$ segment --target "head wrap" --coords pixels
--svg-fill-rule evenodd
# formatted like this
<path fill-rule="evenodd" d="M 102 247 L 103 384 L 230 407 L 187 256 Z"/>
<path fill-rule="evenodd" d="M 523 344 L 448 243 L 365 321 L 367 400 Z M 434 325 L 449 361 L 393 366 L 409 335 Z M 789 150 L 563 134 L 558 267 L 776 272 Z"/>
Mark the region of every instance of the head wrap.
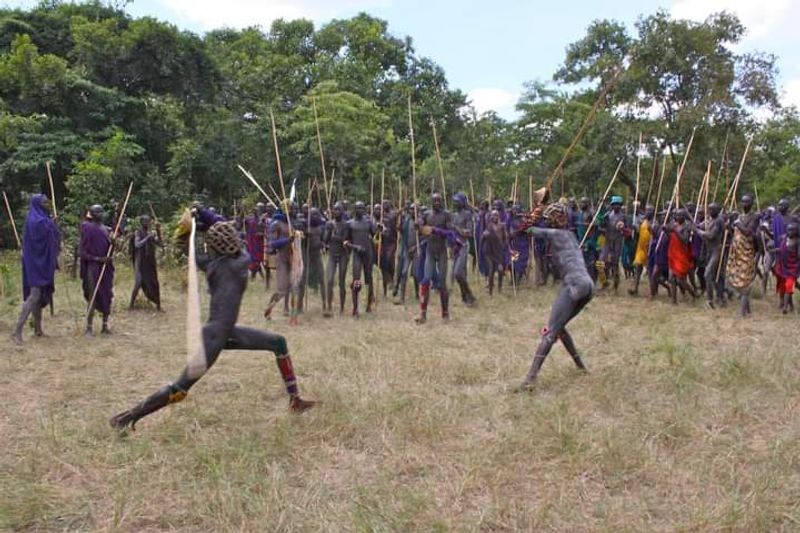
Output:
<path fill-rule="evenodd" d="M 459 203 L 466 207 L 467 206 L 469 205 L 467 197 L 465 193 L 461 192 L 456 192 L 452 197 L 452 201 L 455 202 Z"/>
<path fill-rule="evenodd" d="M 242 246 L 240 240 L 239 233 L 232 222 L 216 222 L 208 231 L 206 235 L 206 241 L 209 247 L 216 253 L 223 256 L 235 256 L 239 254 Z"/>
<path fill-rule="evenodd" d="M 550 228 L 558 229 L 562 229 L 566 227 L 568 222 L 567 205 L 560 203 L 553 203 L 546 206 L 542 215 Z"/>
<path fill-rule="evenodd" d="M 617 204 L 622 205 L 623 203 L 623 198 L 620 196 L 612 196 L 611 199 L 610 204 L 612 205 Z"/>

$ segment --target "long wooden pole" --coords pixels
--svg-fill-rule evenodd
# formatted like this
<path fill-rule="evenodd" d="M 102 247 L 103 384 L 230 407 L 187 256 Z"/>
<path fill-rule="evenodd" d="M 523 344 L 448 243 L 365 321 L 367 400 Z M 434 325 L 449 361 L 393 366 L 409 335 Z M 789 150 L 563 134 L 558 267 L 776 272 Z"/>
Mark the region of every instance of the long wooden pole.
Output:
<path fill-rule="evenodd" d="M 433 137 L 434 141 L 435 151 L 437 158 L 438 167 L 440 178 L 442 190 L 442 195 L 445 208 L 447 210 L 447 198 L 445 180 L 443 165 L 439 144 L 437 134 L 436 126 L 435 121 L 431 120 L 431 124 Z"/>
<path fill-rule="evenodd" d="M 636 222 L 636 218 L 639 199 L 640 178 L 641 164 L 642 133 L 640 132 L 639 138 L 639 142 L 637 148 L 636 182 L 634 198 L 633 205 L 633 216 L 632 223 L 635 228 Z"/>
<path fill-rule="evenodd" d="M 121 210 L 117 219 L 113 233 L 111 236 L 111 241 L 106 256 L 106 260 L 103 264 L 97 281 L 94 288 L 89 304 L 87 307 L 87 315 L 93 311 L 94 305 L 99 288 L 107 269 L 108 261 L 113 253 L 115 241 L 116 241 L 121 223 L 124 218 L 128 203 L 132 192 L 133 182 L 131 182 L 128 188 L 126 196 Z"/>
<path fill-rule="evenodd" d="M 240 165 L 236 165 L 240 170 L 253 184 L 270 204 L 277 209 L 279 207 L 277 203 L 270 197 L 258 183 L 256 179 L 245 169 Z"/>
<path fill-rule="evenodd" d="M 679 169 L 671 200 L 670 201 L 665 218 L 665 224 L 669 219 L 670 214 L 674 205 L 679 207 L 680 184 L 692 146 L 697 127 L 694 127 L 681 165 Z M 659 242 L 657 245 L 661 242 L 659 237 Z M 660 237 L 664 234 L 662 233 Z"/>
<path fill-rule="evenodd" d="M 414 210 L 415 224 L 418 224 L 419 220 L 418 213 L 418 202 L 416 182 L 416 168 L 415 147 L 413 123 L 411 108 L 411 96 L 409 92 L 407 101 L 408 112 L 409 130 L 411 149 L 412 177 L 412 192 L 414 200 Z M 420 245 L 419 238 L 419 231 L 415 231 L 416 241 L 416 248 L 415 253 L 419 255 L 419 249 Z"/>
<path fill-rule="evenodd" d="M 284 179 L 283 180 L 282 168 L 277 139 L 277 131 L 273 111 L 270 109 L 271 130 L 274 150 L 275 152 L 276 164 L 281 188 L 282 200 L 282 204 L 286 210 L 287 222 L 290 233 L 292 232 L 291 223 L 291 218 L 288 212 L 288 205 L 284 205 L 288 200 L 286 195 Z"/>
<path fill-rule="evenodd" d="M 378 236 L 377 257 L 377 262 L 383 284 L 385 287 L 384 272 L 381 266 L 382 241 L 384 217 L 385 179 L 385 169 L 383 167 L 381 177 L 381 190 L 380 203 L 381 207 L 380 216 L 380 227 Z M 378 298 L 375 296 L 375 305 L 377 309 Z"/>
<path fill-rule="evenodd" d="M 657 156 L 653 156 L 653 165 L 646 198 L 645 207 L 650 204 L 651 195 L 654 183 L 655 178 L 658 168 L 658 161 Z"/>
<path fill-rule="evenodd" d="M 722 172 L 724 167 L 727 156 L 728 144 L 730 132 L 729 129 L 726 133 L 722 155 L 722 157 L 715 182 L 714 192 L 713 195 L 714 201 L 716 201 L 720 181 L 721 181 Z"/>
<path fill-rule="evenodd" d="M 596 221 L 600 211 L 599 207 L 604 203 L 611 189 L 615 182 L 623 164 L 625 159 L 626 158 L 622 157 L 602 198 L 598 205 L 598 209 L 596 209 L 593 218 L 584 235 L 580 243 L 580 247 L 582 247 L 586 239 L 590 233 Z"/>
<path fill-rule="evenodd" d="M 323 184 L 327 193 L 328 189 L 327 174 L 326 170 L 320 127 L 315 97 L 312 96 L 312 103 L 315 121 L 317 140 L 323 179 Z M 328 217 L 330 218 L 331 207 L 330 204 L 330 197 L 326 193 Z M 320 191 L 318 187 L 316 191 Z"/>
<path fill-rule="evenodd" d="M 750 137 L 746 145 L 739 167 L 738 171 L 731 188 L 730 201 L 730 206 L 733 206 L 735 202 L 739 184 L 743 169 L 752 141 L 752 137 Z M 727 228 L 726 229 L 723 236 L 722 247 L 723 256 L 729 232 Z M 721 271 L 722 261 L 721 259 L 717 269 L 716 280 L 718 283 Z"/>
<path fill-rule="evenodd" d="M 53 180 L 49 161 L 46 161 L 45 166 L 46 164 L 46 170 L 48 178 L 49 185 L 50 191 L 50 198 L 52 205 L 54 218 L 58 218 L 58 214 L 54 189 L 54 184 Z"/>
<path fill-rule="evenodd" d="M 663 184 L 665 176 L 667 165 L 667 157 L 665 153 L 662 157 L 662 165 L 657 194 L 655 206 L 656 214 L 661 208 L 660 200 L 662 194 Z"/>
<path fill-rule="evenodd" d="M 369 210 L 370 218 L 374 220 L 374 174 L 370 176 L 370 203 Z"/>
<path fill-rule="evenodd" d="M 3 196 L 8 216 L 10 220 L 17 244 L 18 248 L 21 249 L 21 241 L 17 229 L 12 211 L 5 191 L 3 191 Z"/>
<path fill-rule="evenodd" d="M 562 157 L 557 166 L 548 178 L 545 185 L 545 189 L 550 189 L 553 181 L 563 171 L 563 167 L 571 153 L 580 141 L 591 123 L 600 105 L 617 82 L 622 71 L 620 66 L 611 78 L 602 89 L 595 102 L 590 110 L 576 135 Z"/>

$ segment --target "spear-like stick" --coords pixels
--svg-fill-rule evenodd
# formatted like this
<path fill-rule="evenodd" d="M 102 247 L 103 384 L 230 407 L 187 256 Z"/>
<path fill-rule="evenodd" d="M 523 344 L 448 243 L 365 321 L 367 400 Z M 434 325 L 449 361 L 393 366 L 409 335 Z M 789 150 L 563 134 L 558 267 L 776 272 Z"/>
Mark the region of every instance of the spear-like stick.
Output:
<path fill-rule="evenodd" d="M 666 224 L 668 223 L 673 206 L 679 207 L 680 184 L 688 157 L 691 151 L 694 137 L 697 127 L 694 127 L 681 165 L 678 172 L 673 190 L 672 196 L 665 215 L 664 222 Z M 658 239 L 655 250 L 658 249 L 665 233 L 661 232 Z"/>
<path fill-rule="evenodd" d="M 669 204 L 665 218 L 665 221 L 668 221 L 673 205 L 678 209 L 680 205 L 680 184 L 693 143 L 694 137 L 697 127 L 694 127 L 681 165 L 678 171 L 672 197 Z"/>
<path fill-rule="evenodd" d="M 128 189 L 122 208 L 118 216 L 114 230 L 111 236 L 111 242 L 107 251 L 106 260 L 103 264 L 98 278 L 95 285 L 87 310 L 87 314 L 92 313 L 94 309 L 94 305 L 99 288 L 107 269 L 108 261 L 113 253 L 115 240 L 117 239 L 119 230 L 121 223 L 124 218 L 128 203 L 132 192 L 133 182 L 131 182 Z"/>
<path fill-rule="evenodd" d="M 531 174 L 529 177 L 529 209 L 533 210 L 533 191 L 532 187 L 533 185 L 533 177 Z"/>
<path fill-rule="evenodd" d="M 258 183 L 256 179 L 245 169 L 240 165 L 236 165 L 240 170 L 253 184 L 270 204 L 277 209 L 278 208 L 278 204 L 270 198 L 270 197 Z"/>
<path fill-rule="evenodd" d="M 308 287 L 310 272 L 310 246 L 307 241 L 304 267 L 305 275 L 305 308 L 308 309 L 309 296 L 310 290 L 309 292 Z M 305 214 L 308 227 L 310 229 L 311 219 L 312 197 L 313 190 L 316 185 L 316 180 L 313 183 L 309 183 L 308 195 L 306 204 L 307 210 Z M 325 291 L 324 282 L 324 274 L 323 277 L 323 283 L 322 290 Z"/>
<path fill-rule="evenodd" d="M 431 120 L 431 124 L 434 143 L 440 177 L 441 184 L 442 190 L 442 195 L 444 203 L 445 209 L 447 209 L 447 198 L 444 173 L 443 166 L 439 144 L 437 134 L 436 126 L 435 121 Z"/>
<path fill-rule="evenodd" d="M 414 210 L 415 224 L 418 224 L 418 201 L 416 183 L 416 170 L 415 147 L 413 123 L 411 108 L 411 95 L 409 94 L 407 99 L 408 109 L 409 133 L 410 137 L 411 149 L 412 177 L 412 193 L 414 200 Z M 416 254 L 420 253 L 419 231 L 415 231 L 416 241 Z"/>
<path fill-rule="evenodd" d="M 5 191 L 3 191 L 3 196 L 6 208 L 12 227 L 14 233 L 18 248 L 21 249 L 21 241 L 17 229 L 12 211 Z"/>
<path fill-rule="evenodd" d="M 548 190 L 557 176 L 562 172 L 564 164 L 582 138 L 592 121 L 601 104 L 618 80 L 622 70 L 620 66 L 603 88 L 597 98 L 573 140 L 565 152 L 560 161 L 546 182 L 545 186 Z"/>
<path fill-rule="evenodd" d="M 658 164 L 657 156 L 653 156 L 653 165 L 652 169 L 651 176 L 648 188 L 648 192 L 646 198 L 645 207 L 650 204 L 651 195 L 654 183 L 654 180 L 657 172 Z"/>
<path fill-rule="evenodd" d="M 285 206 L 283 206 L 283 204 L 286 199 L 284 199 L 284 201 L 281 201 L 281 196 L 274 188 L 271 184 L 272 183 L 267 183 L 268 188 L 269 187 L 270 191 L 274 196 L 283 207 L 285 210 Z"/>
<path fill-rule="evenodd" d="M 750 137 L 746 145 L 739 167 L 737 174 L 732 185 L 730 197 L 730 206 L 733 206 L 736 200 L 736 196 L 740 179 L 742 174 L 743 169 L 752 141 L 752 137 Z M 722 247 L 721 249 L 724 255 L 724 252 L 729 232 L 727 228 L 726 229 L 723 236 Z M 721 271 L 722 259 L 717 267 L 716 280 L 718 283 Z"/>
<path fill-rule="evenodd" d="M 401 224 L 402 214 L 404 209 L 403 204 L 403 194 L 402 181 L 400 175 L 397 176 L 398 192 L 398 199 L 397 214 L 395 218 L 395 230 L 399 229 L 398 228 L 398 224 Z M 398 264 L 398 259 L 400 246 L 399 243 L 396 243 L 395 248 L 395 252 L 393 260 L 396 267 Z M 397 275 L 396 280 L 393 280 L 393 285 L 395 281 L 400 279 L 400 269 L 396 269 Z"/>
<path fill-rule="evenodd" d="M 381 178 L 381 192 L 380 203 L 381 207 L 380 214 L 380 231 L 378 235 L 377 258 L 378 267 L 381 274 L 382 285 L 385 286 L 384 273 L 381 267 L 383 226 L 384 216 L 385 175 L 385 168 L 383 168 Z M 377 309 L 377 296 L 375 299 L 375 305 Z"/>
<path fill-rule="evenodd" d="M 606 190 L 598 206 L 602 206 L 606 199 L 611 189 L 614 184 L 623 164 L 625 160 L 623 156 L 620 160 L 618 165 Z M 581 241 L 580 246 L 582 249 L 583 244 L 590 233 L 596 221 L 600 211 L 599 207 L 595 212 L 593 218 L 590 223 Z"/>
<path fill-rule="evenodd" d="M 370 204 L 369 208 L 370 218 L 374 220 L 374 173 L 370 178 Z"/>
<path fill-rule="evenodd" d="M 477 228 L 474 222 L 475 221 L 474 210 L 477 207 L 475 203 L 476 199 L 475 197 L 474 184 L 472 179 L 470 176 L 469 181 L 471 198 L 470 202 L 471 206 L 470 212 L 472 217 L 473 223 L 473 234 L 472 236 L 476 262 L 479 257 L 480 253 L 478 245 Z M 478 275 L 480 278 L 480 269 L 478 269 Z M 475 270 L 473 266 L 473 275 Z"/>
<path fill-rule="evenodd" d="M 667 165 L 667 157 L 665 153 L 662 158 L 662 165 L 659 182 L 656 201 L 655 206 L 655 211 L 657 212 L 661 209 L 660 201 L 662 193 L 663 184 L 665 176 Z"/>
<path fill-rule="evenodd" d="M 512 204 L 516 204 L 518 196 L 519 172 L 515 173 L 515 178 L 513 190 L 512 200 Z"/>
<path fill-rule="evenodd" d="M 270 108 L 270 119 L 272 128 L 271 129 L 274 150 L 275 152 L 277 171 L 281 188 L 281 192 L 282 204 L 288 201 L 286 194 L 284 179 L 283 180 L 282 168 L 277 139 L 277 131 L 273 112 Z M 291 221 L 288 215 L 288 208 L 284 207 L 287 209 L 287 220 L 290 232 L 291 234 Z"/>
<path fill-rule="evenodd" d="M 730 131 L 729 129 L 726 133 L 722 155 L 722 157 L 715 182 L 713 197 L 715 201 L 716 199 L 720 181 L 723 169 L 726 163 L 725 162 L 727 158 L 727 153 Z"/>
<path fill-rule="evenodd" d="M 330 205 L 330 196 L 327 195 L 328 187 L 327 176 L 325 164 L 324 155 L 317 109 L 315 98 L 312 95 L 312 103 L 315 121 L 317 138 L 318 147 L 320 158 L 323 180 L 323 184 L 326 189 L 328 218 L 330 218 L 330 214 L 331 210 Z"/>
<path fill-rule="evenodd" d="M 46 164 L 46 170 L 48 178 L 49 185 L 52 205 L 54 218 L 58 218 L 55 194 L 54 189 L 54 184 L 53 180 L 49 161 L 46 161 L 45 166 Z"/>
<path fill-rule="evenodd" d="M 333 189 L 334 188 L 335 176 L 336 168 L 334 167 L 332 171 L 330 182 L 330 188 L 326 191 L 327 203 L 329 206 L 330 204 L 332 199 Z"/>
<path fill-rule="evenodd" d="M 632 222 L 635 228 L 637 211 L 639 200 L 638 201 L 639 195 L 640 182 L 641 160 L 642 133 L 640 132 L 639 138 L 639 142 L 637 148 L 636 182 L 634 198 L 633 205 L 633 217 Z"/>
<path fill-rule="evenodd" d="M 696 208 L 692 222 L 696 222 L 699 211 L 702 204 L 702 199 L 707 190 L 710 184 L 711 162 L 710 160 L 707 164 L 707 170 L 705 174 L 701 183 L 697 198 Z"/>

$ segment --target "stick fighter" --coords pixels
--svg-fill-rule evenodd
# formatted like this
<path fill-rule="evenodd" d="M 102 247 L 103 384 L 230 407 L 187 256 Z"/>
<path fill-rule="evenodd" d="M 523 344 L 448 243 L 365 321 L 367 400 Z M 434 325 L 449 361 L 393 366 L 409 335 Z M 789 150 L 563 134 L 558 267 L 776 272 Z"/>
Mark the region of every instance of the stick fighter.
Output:
<path fill-rule="evenodd" d="M 291 412 L 302 412 L 312 407 L 315 402 L 301 399 L 295 377 L 286 339 L 278 334 L 236 325 L 243 295 L 247 286 L 250 257 L 243 248 L 239 235 L 232 222 L 216 222 L 207 230 L 206 241 L 210 254 L 197 256 L 197 266 L 206 273 L 210 299 L 208 320 L 202 330 L 202 350 L 205 360 L 198 370 L 194 365 L 187 366 L 175 382 L 165 386 L 131 409 L 121 412 L 110 419 L 111 426 L 118 429 L 133 428 L 138 420 L 170 404 L 182 401 L 187 395 L 190 389 L 216 361 L 222 350 L 265 350 L 275 353 L 279 370 L 290 398 L 289 405 Z M 202 220 L 210 215 L 201 209 L 196 216 Z"/>
<path fill-rule="evenodd" d="M 567 207 L 559 202 L 545 206 L 539 206 L 530 216 L 530 227 L 526 230 L 535 237 L 547 239 L 551 250 L 553 263 L 562 278 L 561 289 L 552 306 L 548 323 L 542 332 L 542 338 L 536 350 L 529 372 L 518 390 L 523 391 L 531 389 L 546 358 L 556 341 L 560 340 L 578 368 L 582 370 L 586 368 L 568 331 L 565 326 L 592 300 L 594 284 L 586 269 L 582 252 L 575 234 L 567 229 Z M 545 219 L 547 227 L 543 228 L 535 226 L 540 219 Z"/>

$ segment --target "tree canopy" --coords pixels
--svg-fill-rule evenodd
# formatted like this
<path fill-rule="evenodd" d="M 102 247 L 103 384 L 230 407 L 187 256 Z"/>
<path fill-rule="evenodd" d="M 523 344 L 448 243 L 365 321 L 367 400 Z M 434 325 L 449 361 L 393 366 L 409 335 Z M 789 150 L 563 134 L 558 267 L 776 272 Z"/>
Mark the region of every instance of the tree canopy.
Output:
<path fill-rule="evenodd" d="M 529 82 L 518 105 L 519 119 L 510 122 L 491 112 L 479 115 L 461 91 L 450 87 L 444 70 L 431 59 L 418 55 L 411 38 L 391 35 L 386 22 L 364 13 L 317 27 L 309 20 L 277 20 L 268 28 L 221 29 L 199 36 L 150 17 L 134 18 L 114 4 L 49 0 L 32 9 L 1 9 L 0 19 L 0 187 L 7 192 L 15 209 L 23 209 L 26 194 L 48 190 L 44 163 L 52 164 L 58 206 L 74 220 L 88 204 L 121 199 L 131 179 L 137 184 L 130 212 L 146 212 L 149 203 L 164 215 L 196 197 L 223 207 L 252 192 L 237 170 L 237 163 L 247 167 L 258 179 L 277 188 L 276 166 L 271 141 L 270 110 L 275 116 L 284 174 L 302 189 L 322 179 L 317 134 L 318 121 L 328 178 L 334 175 L 336 197 L 366 198 L 371 179 L 385 171 L 392 191 L 399 180 L 410 191 L 411 157 L 407 101 L 411 96 L 420 195 L 436 187 L 439 173 L 431 124 L 436 126 L 448 192 L 464 189 L 482 199 L 489 190 L 506 197 L 520 175 L 520 190 L 543 184 L 572 141 L 604 85 L 622 71 L 555 184 L 556 193 L 598 195 L 621 158 L 635 160 L 640 132 L 650 159 L 665 160 L 673 169 L 679 164 L 692 131 L 698 130 L 686 177 L 689 187 L 699 184 L 709 160 L 722 177 L 734 171 L 749 134 L 756 140 L 743 182 L 769 200 L 788 195 L 800 200 L 800 119 L 795 109 L 781 109 L 776 85 L 777 59 L 769 54 L 737 51 L 745 29 L 735 16 L 721 12 L 702 22 L 678 21 L 661 11 L 640 18 L 631 30 L 613 19 L 593 21 L 582 38 L 568 46 L 563 63 L 550 80 Z M 623 165 L 619 189 L 631 195 L 633 165 Z"/>

